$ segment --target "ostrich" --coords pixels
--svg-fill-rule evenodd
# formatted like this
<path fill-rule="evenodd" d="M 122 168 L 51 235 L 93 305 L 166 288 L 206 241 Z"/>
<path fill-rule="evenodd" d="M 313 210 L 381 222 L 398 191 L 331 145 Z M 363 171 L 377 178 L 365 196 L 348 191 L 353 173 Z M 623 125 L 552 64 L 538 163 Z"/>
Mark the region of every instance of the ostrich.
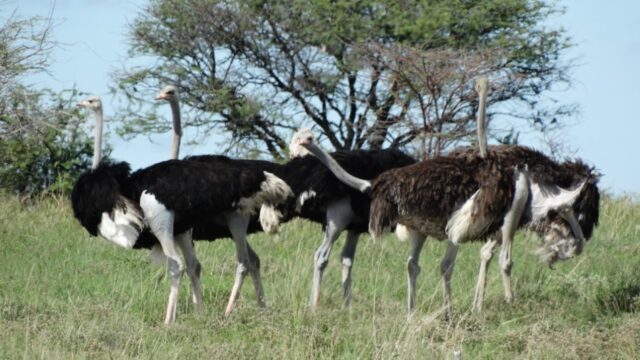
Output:
<path fill-rule="evenodd" d="M 171 159 L 178 159 L 181 142 L 182 128 L 179 95 L 179 89 L 174 85 L 167 85 L 156 95 L 155 100 L 168 102 L 172 112 L 172 129 L 173 133 L 172 140 Z M 224 221 L 213 221 L 207 220 L 195 225 L 191 230 L 192 240 L 198 240 L 213 241 L 220 238 L 233 238 L 230 228 Z M 251 167 L 263 170 L 270 170 L 260 161 L 250 161 L 234 160 L 225 156 L 206 155 L 202 156 L 191 156 L 184 159 L 188 160 L 222 164 L 226 166 L 239 166 Z M 256 286 L 258 305 L 264 307 L 264 296 L 259 276 L 260 258 L 246 241 L 248 254 L 257 271 L 251 272 Z M 199 287 L 200 281 L 201 266 L 195 257 L 191 257 L 193 264 L 187 266 L 187 271 L 195 287 Z M 262 230 L 262 226 L 258 223 L 258 217 L 252 215 L 245 233 L 234 236 L 242 236 Z M 167 261 L 157 240 L 152 249 L 152 257 L 160 262 Z M 278 217 L 276 211 L 271 205 L 263 204 L 260 213 L 263 217 L 267 216 Z M 224 315 L 229 316 L 233 308 L 233 302 L 229 302 Z M 266 232 L 271 233 L 278 230 L 265 225 Z M 244 271 L 248 270 L 243 267 L 237 270 Z M 198 303 L 194 297 L 194 303 Z"/>
<path fill-rule="evenodd" d="M 341 255 L 343 295 L 343 304 L 346 309 L 351 303 L 351 278 L 359 234 L 366 232 L 369 215 L 369 197 L 359 191 L 353 189 L 343 183 L 315 157 L 306 155 L 294 146 L 292 152 L 296 157 L 272 172 L 287 182 L 295 194 L 295 199 L 290 199 L 281 207 L 283 214 L 282 220 L 287 220 L 294 216 L 300 217 L 322 224 L 324 228 L 324 236 L 321 244 L 314 253 L 314 260 L 310 306 L 315 309 L 319 304 L 321 283 L 333 245 L 343 231 L 347 230 L 346 240 Z M 411 164 L 416 160 L 396 149 L 374 151 L 339 151 L 332 154 L 340 165 L 361 178 L 372 179 L 387 170 Z M 294 135 L 293 144 L 297 141 Z"/>
<path fill-rule="evenodd" d="M 552 269 L 555 262 L 581 254 L 584 242 L 591 238 L 594 227 L 598 225 L 599 211 L 599 191 L 597 184 L 600 176 L 594 169 L 580 160 L 557 163 L 541 153 L 525 146 L 509 145 L 490 146 L 491 158 L 503 166 L 514 168 L 526 166 L 530 177 L 531 207 L 523 215 L 516 227 L 531 230 L 546 240 L 538 251 L 542 260 L 547 262 Z M 480 250 L 481 261 L 473 303 L 473 307 L 477 312 L 482 310 L 488 265 L 498 244 L 502 245 L 500 256 L 500 266 L 506 302 L 511 302 L 513 298 L 510 276 L 512 265 L 511 249 L 512 237 L 502 238 L 503 232 L 498 232 L 497 236 L 489 240 Z M 454 150 L 448 156 L 458 158 L 467 163 L 482 158 L 486 158 L 488 153 L 486 142 L 486 123 L 485 118 L 488 83 L 483 79 L 475 86 L 480 95 L 478 121 L 478 134 L 479 148 L 467 147 Z M 577 187 L 582 181 L 584 183 L 572 206 L 572 210 L 579 223 L 569 221 L 570 229 L 562 225 L 563 220 L 552 212 L 547 217 L 539 210 L 546 208 L 551 200 L 548 194 L 560 194 L 562 189 Z M 584 240 L 576 242 L 569 236 L 568 229 L 575 234 L 582 233 Z"/>
<path fill-rule="evenodd" d="M 589 181 L 583 178 L 573 183 L 568 190 L 552 183 L 538 183 L 544 176 L 531 177 L 531 170 L 521 164 L 516 167 L 501 163 L 499 159 L 490 154 L 484 156 L 473 153 L 465 157 L 439 157 L 404 167 L 386 171 L 372 181 L 362 180 L 347 173 L 327 154 L 315 144 L 313 136 L 309 130 L 303 129 L 296 134 L 297 144 L 309 150 L 345 183 L 355 189 L 371 194 L 371 206 L 368 231 L 377 239 L 386 228 L 396 226 L 396 233 L 402 238 L 411 239 L 411 251 L 407 266 L 408 278 L 408 306 L 410 311 L 415 307 L 415 282 L 420 269 L 418 265 L 419 255 L 427 235 L 442 240 L 449 239 L 446 253 L 440 265 L 443 283 L 446 317 L 450 318 L 452 311 L 451 291 L 450 282 L 459 244 L 473 240 L 486 238 L 499 230 L 503 246 L 503 253 L 510 255 L 510 248 L 514 233 L 525 214 L 544 236 L 547 259 L 559 260 L 570 258 L 580 253 L 585 238 L 573 210 Z M 481 104 L 485 104 L 488 85 L 486 79 L 481 79 L 475 87 L 481 96 Z M 479 130 L 484 138 L 484 110 L 479 111 Z M 511 262 L 510 258 L 503 263 Z"/>
<path fill-rule="evenodd" d="M 579 229 L 571 230 L 575 233 L 581 231 L 586 241 L 590 239 L 599 217 L 599 190 L 597 186 L 600 175 L 591 167 L 579 160 L 557 163 L 539 152 L 525 146 L 503 145 L 489 146 L 489 152 L 493 158 L 504 166 L 513 167 L 527 164 L 530 177 L 532 194 L 530 198 L 540 204 L 547 194 L 559 193 L 559 188 L 571 188 L 585 180 L 584 186 L 573 203 L 572 208 L 579 224 Z M 525 211 L 517 227 L 527 229 L 536 233 L 546 241 L 537 252 L 551 268 L 556 261 L 565 259 L 570 252 L 572 240 L 561 232 L 569 230 L 561 224 L 563 220 L 552 214 L 548 217 L 537 216 L 534 211 Z M 503 242 L 499 232 L 496 237 L 488 241 L 480 250 L 481 261 L 473 304 L 474 310 L 481 311 L 483 302 L 487 268 L 499 243 L 503 246 L 499 257 L 506 302 L 513 300 L 510 277 L 512 265 L 510 243 Z M 447 155 L 451 157 L 463 158 L 463 161 L 471 161 L 478 156 L 478 149 L 468 147 L 457 149 Z M 583 245 L 580 241 L 577 245 L 575 255 L 582 251 Z M 564 241 L 552 241 L 553 237 L 565 237 Z M 556 251 L 556 248 L 565 248 L 565 251 Z"/>
<path fill-rule="evenodd" d="M 322 224 L 324 228 L 324 240 L 314 255 L 314 266 L 310 304 L 313 309 L 318 305 L 320 296 L 320 285 L 333 245 L 343 231 L 347 229 L 347 235 L 342 254 L 343 305 L 348 308 L 351 298 L 351 276 L 358 239 L 360 234 L 367 231 L 369 204 L 369 197 L 350 188 L 337 179 L 326 167 L 313 156 L 304 156 L 308 153 L 302 148 L 291 146 L 292 159 L 283 164 L 260 160 L 245 160 L 233 159 L 220 155 L 202 155 L 185 157 L 186 160 L 214 163 L 224 163 L 255 167 L 273 173 L 287 183 L 295 194 L 277 207 L 279 212 L 261 211 L 259 224 L 255 216 L 251 220 L 248 230 L 251 233 L 263 230 L 261 226 L 268 232 L 275 232 L 280 224 L 295 217 L 300 217 Z M 395 149 L 376 151 L 340 151 L 332 154 L 343 167 L 359 176 L 368 179 L 374 178 L 385 170 L 414 163 L 414 159 Z M 155 99 L 168 101 L 171 105 L 174 127 L 180 124 L 180 111 L 178 89 L 171 85 L 164 88 Z M 194 227 L 194 239 L 211 239 L 228 236 L 215 227 L 215 223 L 209 223 Z M 174 150 L 176 147 L 176 138 L 182 132 L 174 130 Z M 249 254 L 259 262 L 249 246 Z"/>
<path fill-rule="evenodd" d="M 164 323 L 169 324 L 175 322 L 179 285 L 185 266 L 178 252 L 178 247 L 185 257 L 188 268 L 198 263 L 188 231 L 198 224 L 208 221 L 224 222 L 235 239 L 238 261 L 238 270 L 227 308 L 233 307 L 247 272 L 252 273 L 259 299 L 262 295 L 259 271 L 249 257 L 244 234 L 251 214 L 264 203 L 275 205 L 285 200 L 291 192 L 288 186 L 274 175 L 260 170 L 182 160 L 168 160 L 131 173 L 127 162 L 113 163 L 102 161 L 100 151 L 102 120 L 102 105 L 99 97 L 89 97 L 78 105 L 94 111 L 96 116 L 96 131 L 95 148 L 92 168 L 81 175 L 75 184 L 72 193 L 72 204 L 74 215 L 91 235 L 98 235 L 125 248 L 148 248 L 159 242 L 167 259 L 171 283 Z M 195 301 L 198 306 L 201 302 L 200 288 L 191 277 Z"/>

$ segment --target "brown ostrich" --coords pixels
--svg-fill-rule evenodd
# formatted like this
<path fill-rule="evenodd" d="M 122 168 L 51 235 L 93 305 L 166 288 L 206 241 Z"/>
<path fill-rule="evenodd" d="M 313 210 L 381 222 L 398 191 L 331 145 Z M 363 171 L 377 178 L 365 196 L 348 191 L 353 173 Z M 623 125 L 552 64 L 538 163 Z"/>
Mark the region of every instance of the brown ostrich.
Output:
<path fill-rule="evenodd" d="M 459 245 L 468 241 L 485 239 L 499 231 L 498 241 L 502 243 L 501 262 L 506 293 L 510 294 L 511 245 L 516 228 L 525 224 L 542 235 L 545 258 L 551 264 L 556 261 L 570 258 L 580 253 L 584 242 L 583 227 L 591 229 L 597 221 L 597 193 L 596 182 L 589 169 L 582 165 L 584 171 L 575 173 L 558 184 L 558 174 L 545 172 L 548 167 L 540 165 L 552 161 L 543 156 L 539 164 L 531 159 L 504 160 L 510 153 L 502 151 L 500 156 L 486 151 L 486 141 L 480 141 L 481 151 L 467 151 L 457 156 L 438 157 L 407 166 L 386 171 L 372 181 L 362 180 L 349 174 L 315 143 L 313 134 L 304 128 L 296 134 L 296 141 L 315 155 L 342 181 L 353 188 L 370 194 L 371 200 L 369 231 L 375 239 L 386 229 L 395 227 L 398 235 L 411 241 L 411 251 L 407 265 L 409 294 L 408 305 L 411 311 L 415 304 L 415 282 L 420 269 L 418 262 L 420 252 L 427 236 L 448 241 L 447 250 L 441 264 L 446 312 L 449 317 L 452 311 L 450 282 Z M 488 87 L 487 79 L 480 79 L 475 86 L 481 98 L 478 122 L 480 138 L 484 140 L 484 108 Z M 589 198 L 588 214 L 582 214 L 581 222 L 576 218 L 575 209 L 580 207 Z M 580 167 L 580 161 L 568 166 Z"/>

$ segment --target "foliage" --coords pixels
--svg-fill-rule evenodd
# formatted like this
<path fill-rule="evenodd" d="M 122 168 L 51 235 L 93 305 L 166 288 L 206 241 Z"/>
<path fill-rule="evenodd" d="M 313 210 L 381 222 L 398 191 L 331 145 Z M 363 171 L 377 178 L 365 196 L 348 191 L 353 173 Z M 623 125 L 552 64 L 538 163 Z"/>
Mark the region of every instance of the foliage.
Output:
<path fill-rule="evenodd" d="M 40 358 L 53 359 L 113 358 L 118 359 L 341 359 L 352 358 L 375 359 L 410 358 L 451 359 L 454 350 L 462 350 L 462 359 L 636 359 L 640 357 L 640 296 L 638 275 L 640 204 L 623 199 L 603 199 L 601 222 L 579 257 L 559 264 L 552 271 L 533 254 L 539 244 L 537 239 L 519 235 L 513 245 L 513 284 L 516 297 L 512 304 L 504 304 L 501 276 L 496 258 L 489 268 L 485 307 L 481 314 L 470 311 L 479 262 L 479 242 L 461 246 L 453 278 L 454 321 L 443 322 L 439 263 L 446 245 L 432 240 L 426 243 L 420 261 L 422 269 L 417 286 L 417 311 L 409 318 L 406 313 L 406 258 L 410 246 L 391 235 L 375 243 L 366 235 L 360 240 L 353 270 L 353 299 L 350 311 L 342 310 L 340 247 L 344 238 L 337 242 L 324 275 L 320 307 L 315 312 L 308 309 L 313 255 L 322 238 L 322 226 L 303 221 L 288 222 L 275 239 L 260 233 L 248 238 L 260 257 L 268 309 L 257 308 L 251 280 L 247 278 L 235 312 L 226 320 L 222 314 L 235 274 L 235 248 L 230 240 L 196 243 L 198 257 L 202 263 L 203 313 L 194 313 L 187 276 L 182 277 L 177 323 L 167 328 L 161 323 L 170 282 L 161 269 L 148 262 L 148 252 L 122 249 L 102 239 L 89 236 L 73 217 L 67 199 L 48 198 L 25 208 L 15 197 L 0 195 L 0 286 L 0 359 Z"/>
<path fill-rule="evenodd" d="M 431 61 L 430 51 L 439 54 L 448 52 L 450 58 L 493 54 L 490 61 L 462 77 L 465 90 L 473 88 L 468 80 L 478 73 L 488 74 L 504 85 L 491 93 L 489 104 L 499 110 L 509 106 L 520 110 L 510 113 L 513 118 L 527 119 L 530 125 L 541 129 L 575 110 L 562 104 L 550 109 L 543 107 L 549 89 L 569 81 L 567 71 L 570 65 L 561 59 L 570 42 L 563 30 L 548 28 L 544 21 L 560 10 L 552 3 L 540 0 L 404 1 L 389 0 L 341 1 L 186 0 L 182 1 L 154 0 L 137 17 L 131 27 L 130 56 L 156 59 L 151 65 L 131 66 L 116 75 L 118 87 L 132 100 L 150 99 L 150 94 L 166 83 L 178 83 L 183 95 L 182 99 L 192 109 L 188 124 L 212 131 L 226 131 L 234 141 L 229 143 L 229 148 L 260 148 L 275 156 L 282 156 L 290 130 L 302 126 L 317 126 L 332 146 L 337 149 L 378 148 L 384 144 L 396 146 L 410 144 L 416 137 L 437 135 L 438 129 L 428 124 L 416 128 L 415 114 L 430 115 L 429 122 L 447 124 L 443 129 L 457 140 L 467 138 L 477 103 L 476 96 L 458 96 L 460 104 L 453 113 L 436 108 L 448 100 L 446 92 L 427 91 L 396 76 L 407 67 L 391 58 L 407 49 L 425 62 Z M 133 134 L 159 129 L 155 116 L 138 116 L 123 126 L 123 132 Z M 456 87 L 462 78 L 441 77 L 438 88 Z M 443 142 L 428 150 L 431 156 L 452 143 Z M 405 96 L 415 90 L 421 91 L 419 96 Z"/>
<path fill-rule="evenodd" d="M 72 182 L 82 170 L 88 168 L 92 151 L 91 140 L 86 134 L 82 125 L 83 119 L 74 105 L 78 92 L 74 89 L 57 93 L 44 89 L 34 89 L 24 85 L 24 77 L 30 74 L 47 71 L 51 49 L 57 45 L 50 39 L 51 23 L 49 19 L 35 17 L 24 20 L 10 16 L 0 28 L 0 120 L 0 188 L 14 192 L 32 194 L 47 191 L 64 192 L 71 188 Z"/>
<path fill-rule="evenodd" d="M 57 94 L 43 90 L 36 91 L 17 86 L 7 95 L 10 97 L 0 99 L 0 187 L 14 192 L 32 194 L 46 192 L 66 192 L 70 190 L 76 177 L 84 170 L 89 168 L 93 147 L 92 138 L 88 137 L 83 123 L 85 119 L 74 105 L 77 91 L 68 91 Z"/>
<path fill-rule="evenodd" d="M 0 81 L 3 85 L 0 89 L 0 95 L 5 95 L 11 88 L 7 86 L 15 82 L 15 81 L 26 74 L 35 72 L 46 71 L 49 64 L 49 56 L 51 51 L 56 44 L 50 39 L 52 27 L 50 19 L 39 17 L 38 16 L 26 19 L 17 18 L 13 12 L 4 22 L 0 27 Z"/>

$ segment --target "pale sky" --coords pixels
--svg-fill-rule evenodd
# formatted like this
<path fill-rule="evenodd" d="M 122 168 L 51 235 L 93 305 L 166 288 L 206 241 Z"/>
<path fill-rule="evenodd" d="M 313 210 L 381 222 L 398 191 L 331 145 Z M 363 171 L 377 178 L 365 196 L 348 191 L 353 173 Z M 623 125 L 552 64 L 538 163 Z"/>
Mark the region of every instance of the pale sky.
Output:
<path fill-rule="evenodd" d="M 616 194 L 640 193 L 640 151 L 635 149 L 640 133 L 640 117 L 635 109 L 635 101 L 640 101 L 640 1 L 613 0 L 606 3 L 594 0 L 561 0 L 559 4 L 566 7 L 566 14 L 550 20 L 550 24 L 563 26 L 577 45 L 567 53 L 567 58 L 576 58 L 580 66 L 573 69 L 572 76 L 575 80 L 573 88 L 555 95 L 562 101 L 579 103 L 582 111 L 572 120 L 565 137 L 578 156 L 599 169 L 604 174 L 600 187 Z M 57 0 L 52 15 L 59 24 L 54 30 L 55 39 L 67 45 L 53 53 L 52 76 L 39 75 L 28 79 L 35 86 L 61 90 L 75 86 L 80 90 L 103 97 L 106 122 L 114 110 L 108 90 L 113 81 L 110 74 L 123 66 L 128 48 L 127 27 L 147 0 Z M 113 159 L 129 161 L 134 169 L 165 160 L 169 155 L 170 134 L 150 137 L 139 137 L 132 141 L 125 141 L 112 134 L 108 142 L 113 146 Z M 5 19 L 9 10 L 17 9 L 19 16 L 48 15 L 54 2 L 46 0 L 21 0 L 3 4 L 0 19 Z M 181 156 L 217 152 L 213 145 L 183 146 Z M 194 139 L 195 133 L 187 131 L 185 135 L 186 140 Z M 165 106 L 165 115 L 169 117 L 169 108 Z M 535 143 L 523 143 L 530 146 L 537 147 Z"/>

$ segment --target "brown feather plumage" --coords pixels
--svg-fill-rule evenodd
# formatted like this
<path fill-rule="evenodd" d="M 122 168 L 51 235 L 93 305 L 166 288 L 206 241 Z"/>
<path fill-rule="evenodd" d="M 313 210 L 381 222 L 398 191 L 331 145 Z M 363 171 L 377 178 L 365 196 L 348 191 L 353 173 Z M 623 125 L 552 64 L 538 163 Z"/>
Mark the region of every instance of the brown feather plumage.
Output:
<path fill-rule="evenodd" d="M 370 222 L 370 231 L 374 237 L 380 235 L 386 228 L 394 226 L 399 222 L 408 226 L 424 235 L 442 239 L 446 238 L 445 230 L 449 217 L 466 201 L 479 190 L 474 209 L 473 217 L 487 217 L 491 219 L 488 228 L 481 234 L 475 234 L 481 239 L 494 232 L 499 228 L 510 205 L 514 189 L 513 178 L 514 174 L 513 167 L 504 166 L 490 155 L 486 160 L 468 153 L 465 157 L 439 157 L 401 168 L 391 170 L 384 173 L 372 183 L 372 200 Z"/>
<path fill-rule="evenodd" d="M 489 152 L 492 159 L 507 167 L 527 166 L 532 180 L 539 183 L 554 184 L 567 189 L 575 186 L 587 178 L 587 182 L 573 207 L 585 237 L 587 241 L 592 235 L 594 227 L 598 225 L 599 215 L 599 190 L 597 186 L 599 175 L 594 168 L 587 165 L 581 160 L 558 162 L 554 161 L 540 152 L 525 146 L 513 145 L 497 145 L 489 147 Z M 471 147 L 463 147 L 450 152 L 447 156 L 462 159 L 466 162 L 472 162 L 477 161 L 479 154 L 478 149 Z M 548 224 L 529 224 L 531 229 L 539 233 L 543 233 Z M 530 220 L 525 216 L 522 220 L 521 225 L 525 225 Z"/>

